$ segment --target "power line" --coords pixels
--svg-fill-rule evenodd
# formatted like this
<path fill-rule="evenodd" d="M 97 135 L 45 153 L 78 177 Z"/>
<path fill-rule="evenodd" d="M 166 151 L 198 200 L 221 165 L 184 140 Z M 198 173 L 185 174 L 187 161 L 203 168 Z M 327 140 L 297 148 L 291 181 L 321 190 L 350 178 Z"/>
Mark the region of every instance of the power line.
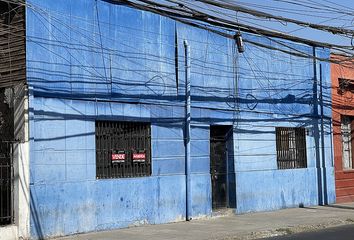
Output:
<path fill-rule="evenodd" d="M 176 7 L 172 7 L 169 5 L 164 5 L 160 4 L 156 5 L 151 1 L 147 0 L 139 0 L 139 2 L 144 2 L 139 4 L 138 1 L 126 0 L 111 0 L 114 2 L 123 2 L 131 6 L 139 9 L 153 12 L 182 22 L 187 24 L 193 22 L 195 26 L 200 26 L 200 21 L 210 25 L 234 31 L 240 29 L 244 31 L 271 37 L 275 37 L 302 43 L 313 46 L 323 47 L 327 48 L 348 49 L 352 49 L 352 46 L 345 46 L 339 45 L 320 42 L 306 39 L 275 31 L 271 31 L 241 23 L 216 17 L 207 13 L 198 11 L 197 9 L 191 8 L 182 4 L 178 5 L 182 7 L 178 12 L 175 11 Z M 178 13 L 182 11 L 183 7 L 185 9 L 182 15 Z"/>
<path fill-rule="evenodd" d="M 52 22 L 51 24 L 53 24 Z M 82 66 L 81 64 L 80 66 Z M 59 21 L 59 20 L 58 19 L 58 21 Z M 62 24 L 62 23 L 61 22 L 61 24 Z"/>
<path fill-rule="evenodd" d="M 302 26 L 308 27 L 319 30 L 326 31 L 330 32 L 334 34 L 343 34 L 347 36 L 349 35 L 350 36 L 354 35 L 354 31 L 352 30 L 336 27 L 305 22 L 294 19 L 284 17 L 276 16 L 275 15 L 244 7 L 234 4 L 221 3 L 217 1 L 211 0 L 196 0 L 196 1 L 208 4 L 214 6 L 235 11 L 237 11 L 245 13 L 262 18 L 275 19 L 281 21 L 283 21 L 296 24 Z"/>

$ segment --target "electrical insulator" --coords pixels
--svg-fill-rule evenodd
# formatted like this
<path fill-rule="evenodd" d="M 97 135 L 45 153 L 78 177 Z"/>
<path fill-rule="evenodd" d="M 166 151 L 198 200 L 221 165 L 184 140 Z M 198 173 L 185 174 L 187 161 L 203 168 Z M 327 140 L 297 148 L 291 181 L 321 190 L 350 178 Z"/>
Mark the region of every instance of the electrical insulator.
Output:
<path fill-rule="evenodd" d="M 243 41 L 242 36 L 240 32 L 238 32 L 237 34 L 236 32 L 235 39 L 237 45 L 238 51 L 239 53 L 243 53 L 245 50 Z"/>

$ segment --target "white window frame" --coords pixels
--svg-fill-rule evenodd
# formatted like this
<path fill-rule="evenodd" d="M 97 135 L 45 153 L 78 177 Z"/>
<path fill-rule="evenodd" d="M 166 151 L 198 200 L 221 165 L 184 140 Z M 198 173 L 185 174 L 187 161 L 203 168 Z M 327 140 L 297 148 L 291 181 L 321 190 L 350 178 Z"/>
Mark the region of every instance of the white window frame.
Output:
<path fill-rule="evenodd" d="M 341 131 L 342 151 L 342 161 L 343 169 L 346 170 L 352 170 L 353 168 L 353 157 L 352 140 L 353 142 L 352 136 L 352 132 L 354 129 L 352 129 L 352 124 L 353 118 L 348 116 L 342 116 L 341 119 Z"/>

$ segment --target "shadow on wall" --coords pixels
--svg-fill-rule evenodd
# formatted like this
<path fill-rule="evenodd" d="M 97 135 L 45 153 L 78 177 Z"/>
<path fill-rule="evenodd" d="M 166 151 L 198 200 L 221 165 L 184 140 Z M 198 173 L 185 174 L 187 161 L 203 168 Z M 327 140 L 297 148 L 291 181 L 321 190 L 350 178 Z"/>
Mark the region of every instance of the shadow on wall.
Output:
<path fill-rule="evenodd" d="M 42 224 L 40 216 L 39 217 L 40 212 L 37 208 L 39 207 L 34 204 L 32 203 L 38 202 L 33 199 L 36 197 L 34 192 L 32 191 L 30 191 L 30 210 L 31 218 L 30 220 L 33 225 L 36 235 L 40 240 L 45 238 L 42 228 Z M 43 224 L 45 224 L 44 222 Z"/>
<path fill-rule="evenodd" d="M 31 74 L 38 74 L 38 78 L 30 77 L 29 82 L 34 85 L 32 92 L 34 99 L 42 97 L 61 99 L 71 101 L 91 102 L 95 109 L 94 113 L 89 113 L 77 111 L 77 113 L 64 113 L 54 107 L 50 110 L 43 110 L 41 105 L 30 109 L 35 121 L 81 120 L 85 121 L 108 120 L 142 121 L 154 124 L 163 124 L 183 128 L 185 119 L 184 112 L 184 88 L 183 84 L 178 85 L 183 91 L 178 91 L 175 86 L 171 86 L 162 81 L 151 81 L 141 82 L 133 81 L 134 76 L 130 79 L 119 79 L 115 76 L 111 79 L 99 79 L 89 76 L 87 80 L 85 75 L 75 75 L 76 79 L 84 79 L 88 81 L 67 79 L 73 76 L 63 76 L 63 72 L 49 71 L 42 69 L 30 69 Z M 216 87 L 192 86 L 192 111 L 205 110 L 207 111 L 193 117 L 192 122 L 200 124 L 237 123 L 237 132 L 253 135 L 255 139 L 263 134 L 275 134 L 275 129 L 260 128 L 254 129 L 246 125 L 254 123 L 269 123 L 289 125 L 289 124 L 305 126 L 315 128 L 317 116 L 314 116 L 312 109 L 315 101 L 313 98 L 312 89 L 306 89 L 302 86 L 298 88 L 294 87 L 287 91 L 282 88 L 267 88 L 268 97 L 263 93 L 259 86 L 255 86 L 248 89 L 239 89 L 243 94 L 230 94 L 234 89 L 226 87 Z M 40 239 L 44 237 L 46 231 L 42 228 L 46 223 L 42 221 L 41 210 L 37 204 L 38 200 L 35 192 L 31 190 L 31 209 L 32 227 Z M 115 104 L 128 104 L 135 107 L 142 106 L 150 111 L 148 116 L 132 117 L 129 112 L 125 115 L 111 112 Z M 30 137 L 36 142 L 42 142 L 61 139 L 74 139 L 78 137 L 94 136 L 95 132 L 91 130 L 86 132 L 70 134 L 69 132 L 64 135 L 52 137 L 42 133 L 39 138 Z M 109 104 L 109 111 L 100 111 L 98 104 Z M 175 114 L 170 114 L 173 107 L 178 107 L 182 110 Z M 164 113 L 151 110 L 156 107 L 166 108 Z M 326 116 L 324 124 L 329 125 L 331 116 Z M 43 75 L 53 78 L 62 80 L 48 81 Z M 169 95 L 158 89 L 169 89 Z M 121 84 L 127 91 L 117 89 Z M 250 113 L 240 118 L 240 113 Z M 326 134 L 331 134 L 330 130 L 326 128 Z M 77 92 L 72 88 L 74 84 L 77 88 Z M 197 88 L 204 88 L 203 92 Z M 324 107 L 331 107 L 327 103 Z M 329 100 L 329 95 L 324 97 Z M 301 114 L 295 109 L 300 109 Z M 65 105 L 70 106 L 66 101 Z M 67 67 L 72 65 L 67 63 Z M 157 89 L 154 93 L 153 89 Z"/>

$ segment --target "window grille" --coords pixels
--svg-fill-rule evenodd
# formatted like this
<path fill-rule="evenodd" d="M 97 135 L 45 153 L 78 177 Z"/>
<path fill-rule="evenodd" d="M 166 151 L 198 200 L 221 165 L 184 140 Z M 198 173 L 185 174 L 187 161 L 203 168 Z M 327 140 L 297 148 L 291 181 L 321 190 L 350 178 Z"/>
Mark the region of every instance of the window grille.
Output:
<path fill-rule="evenodd" d="M 352 92 L 353 94 L 354 92 L 354 80 L 350 79 L 339 78 L 338 81 L 339 86 L 338 91 L 339 94 L 343 94 L 348 91 Z"/>
<path fill-rule="evenodd" d="M 96 176 L 98 179 L 113 178 L 123 178 L 149 176 L 151 175 L 151 140 L 150 123 L 126 122 L 100 121 L 96 121 Z"/>
<path fill-rule="evenodd" d="M 343 169 L 353 169 L 354 151 L 353 153 L 354 147 L 354 119 L 348 116 L 342 116 L 341 119 L 341 125 L 342 145 L 342 155 Z"/>
<path fill-rule="evenodd" d="M 306 140 L 305 128 L 296 128 L 276 127 L 276 139 L 277 161 L 278 169 L 279 169 L 307 168 Z"/>
<path fill-rule="evenodd" d="M 13 199 L 12 195 L 13 191 L 12 189 L 13 179 L 13 173 L 12 150 L 12 143 L 8 141 L 4 141 L 0 140 L 0 226 L 10 224 L 13 222 Z"/>

